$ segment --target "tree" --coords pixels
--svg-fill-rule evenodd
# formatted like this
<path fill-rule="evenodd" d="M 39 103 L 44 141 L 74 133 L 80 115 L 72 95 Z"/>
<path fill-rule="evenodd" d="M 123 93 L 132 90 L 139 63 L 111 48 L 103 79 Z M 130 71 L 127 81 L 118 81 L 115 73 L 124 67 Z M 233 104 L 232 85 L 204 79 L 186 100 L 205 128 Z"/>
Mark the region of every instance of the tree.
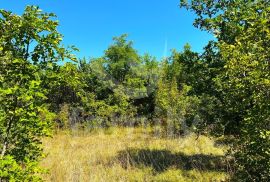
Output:
<path fill-rule="evenodd" d="M 0 179 L 6 181 L 30 181 L 41 180 L 37 174 L 41 170 L 38 170 L 37 163 L 42 156 L 41 138 L 50 135 L 53 114 L 49 112 L 45 103 L 46 99 L 46 91 L 42 86 L 46 76 L 44 73 L 48 70 L 53 70 L 57 67 L 56 63 L 60 60 L 64 60 L 65 58 L 76 59 L 70 52 L 61 45 L 62 35 L 57 32 L 58 21 L 53 20 L 55 15 L 42 12 L 38 7 L 32 6 L 27 6 L 24 13 L 20 16 L 4 10 L 0 11 L 1 16 L 0 21 L 0 56 L 1 60 L 0 65 L 0 150 L 1 153 L 0 160 Z"/>
<path fill-rule="evenodd" d="M 131 41 L 127 41 L 127 35 L 122 35 L 119 37 L 115 37 L 112 45 L 105 51 L 105 55 L 100 58 L 92 59 L 87 64 L 85 60 L 80 62 L 79 69 L 82 75 L 82 81 L 85 85 L 84 90 L 84 104 L 93 115 L 97 116 L 101 116 L 110 120 L 109 123 L 112 123 L 112 118 L 141 116 L 145 115 L 149 116 L 154 110 L 154 94 L 156 82 L 155 81 L 157 73 L 156 72 L 158 65 L 155 59 L 148 55 L 140 56 L 134 48 Z M 122 125 L 126 123 L 118 123 Z M 125 120 L 129 120 L 127 117 Z"/>
<path fill-rule="evenodd" d="M 269 48 L 270 36 L 269 26 L 270 2 L 262 0 L 254 1 L 234 1 L 230 0 L 226 1 L 211 1 L 196 0 L 189 2 L 185 1 L 181 1 L 181 5 L 194 11 L 199 16 L 195 21 L 195 25 L 203 29 L 214 33 L 218 40 L 218 48 L 221 58 L 224 62 L 224 70 L 216 77 L 215 82 L 221 94 L 222 105 L 226 110 L 234 115 L 234 117 L 227 117 L 223 115 L 224 124 L 229 123 L 234 126 L 234 129 L 238 131 L 235 136 L 236 141 L 233 144 L 232 153 L 236 160 L 236 171 L 234 180 L 243 181 L 269 181 L 270 177 L 270 165 L 269 161 L 270 155 L 270 128 L 269 124 L 270 100 L 269 93 L 270 87 L 269 60 Z"/>
<path fill-rule="evenodd" d="M 200 118 L 199 106 L 202 100 L 198 97 L 197 91 L 198 85 L 201 85 L 200 77 L 202 69 L 200 68 L 201 64 L 200 59 L 198 54 L 192 51 L 190 46 L 187 44 L 182 52 L 177 52 L 175 49 L 172 53 L 172 56 L 162 62 L 161 70 L 155 100 L 156 98 L 156 112 L 157 116 L 164 122 L 165 122 L 165 126 L 170 128 L 175 134 L 187 134 L 186 130 L 187 131 L 193 127 L 196 122 L 196 126 Z"/>

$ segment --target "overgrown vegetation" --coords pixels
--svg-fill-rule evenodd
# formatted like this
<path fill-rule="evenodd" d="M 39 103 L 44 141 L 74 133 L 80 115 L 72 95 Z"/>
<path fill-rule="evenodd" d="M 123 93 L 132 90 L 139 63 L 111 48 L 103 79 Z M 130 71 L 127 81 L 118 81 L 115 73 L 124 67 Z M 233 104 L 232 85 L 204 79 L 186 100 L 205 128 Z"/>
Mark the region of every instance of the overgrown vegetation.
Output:
<path fill-rule="evenodd" d="M 43 13 L 40 9 L 34 6 L 28 6 L 22 16 L 4 10 L 0 11 L 0 114 L 0 181 L 41 181 L 41 170 L 37 165 L 43 155 L 41 138 L 51 135 L 52 131 L 79 129 L 85 131 L 95 131 L 99 128 L 107 128 L 106 132 L 115 126 L 128 128 L 137 127 L 160 127 L 158 140 L 175 141 L 182 141 L 181 137 L 187 137 L 194 133 L 198 136 L 202 135 L 227 138 L 228 150 L 226 156 L 234 161 L 225 180 L 240 181 L 269 181 L 270 176 L 270 62 L 269 51 L 270 29 L 269 25 L 270 3 L 264 0 L 252 1 L 234 1 L 228 0 L 213 1 L 197 0 L 187 1 L 181 0 L 181 7 L 194 12 L 197 16 L 193 25 L 216 36 L 216 40 L 208 42 L 202 54 L 192 51 L 191 46 L 187 44 L 182 51 L 173 50 L 170 57 L 158 60 L 148 54 L 140 55 L 126 35 L 113 38 L 113 42 L 100 58 L 77 60 L 71 52 L 78 50 L 72 46 L 68 50 L 61 45 L 62 35 L 56 31 L 58 25 L 54 14 Z M 200 172 L 209 167 L 208 160 L 217 161 L 216 157 L 205 158 L 199 153 L 172 152 L 165 148 L 143 146 L 139 148 L 126 148 L 124 153 L 119 152 L 119 158 L 129 158 L 123 163 L 118 163 L 97 165 L 97 168 L 113 165 L 118 165 L 117 169 L 126 177 L 128 172 L 140 175 L 142 180 L 165 180 L 166 173 L 154 177 L 152 172 L 165 171 L 173 176 L 171 181 L 192 179 L 201 180 L 209 180 L 216 177 L 197 178 L 197 174 L 190 174 L 182 171 L 180 177 L 174 169 L 180 167 L 186 170 L 193 168 L 188 155 L 195 155 L 194 159 L 200 158 L 200 163 L 196 163 Z M 144 165 L 145 173 L 124 170 L 131 167 L 138 168 Z M 209 164 L 211 169 L 218 171 L 219 167 Z M 153 164 L 147 158 L 154 158 L 157 163 Z M 101 179 L 97 176 L 92 177 L 96 180 Z M 103 138 L 112 136 L 103 134 Z M 131 180 L 127 177 L 119 180 Z M 61 175 L 60 180 L 67 179 Z M 58 63 L 65 60 L 63 64 Z"/>
<path fill-rule="evenodd" d="M 41 141 L 42 137 L 50 135 L 53 115 L 48 109 L 48 105 L 45 104 L 47 91 L 43 84 L 48 81 L 47 72 L 53 72 L 57 67 L 56 62 L 61 59 L 68 57 L 72 58 L 66 49 L 62 48 L 60 44 L 63 37 L 56 30 L 58 23 L 51 19 L 55 15 L 44 13 L 34 6 L 30 6 L 25 9 L 24 15 L 20 16 L 16 15 L 4 10 L 0 11 L 1 16 L 0 23 L 0 84 L 0 146 L 1 150 L 0 163 L 0 177 L 1 181 L 32 181 L 41 180 L 37 174 L 40 170 L 37 166 L 38 161 L 42 155 L 42 148 Z"/>

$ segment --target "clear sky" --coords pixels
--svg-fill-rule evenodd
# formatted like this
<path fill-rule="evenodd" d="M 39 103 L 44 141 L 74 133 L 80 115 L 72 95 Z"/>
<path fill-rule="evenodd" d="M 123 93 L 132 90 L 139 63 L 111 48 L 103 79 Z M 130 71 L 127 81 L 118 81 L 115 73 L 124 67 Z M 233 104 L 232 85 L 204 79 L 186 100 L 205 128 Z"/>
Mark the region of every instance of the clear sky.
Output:
<path fill-rule="evenodd" d="M 134 42 L 134 46 L 141 54 L 148 53 L 159 59 L 170 54 L 170 49 L 182 50 L 185 43 L 189 43 L 195 51 L 202 52 L 202 49 L 213 36 L 194 28 L 192 24 L 195 16 L 191 13 L 179 8 L 179 0 L 38 0 L 1 0 L 0 5 L 0 9 L 7 9 L 19 14 L 22 13 L 26 5 L 37 5 L 46 12 L 52 12 L 56 14 L 60 23 L 59 31 L 64 35 L 64 45 L 74 45 L 81 50 L 77 55 L 79 57 L 97 57 L 102 55 L 104 51 L 112 42 L 112 37 L 121 35 L 125 33 L 129 34 L 129 39 Z"/>

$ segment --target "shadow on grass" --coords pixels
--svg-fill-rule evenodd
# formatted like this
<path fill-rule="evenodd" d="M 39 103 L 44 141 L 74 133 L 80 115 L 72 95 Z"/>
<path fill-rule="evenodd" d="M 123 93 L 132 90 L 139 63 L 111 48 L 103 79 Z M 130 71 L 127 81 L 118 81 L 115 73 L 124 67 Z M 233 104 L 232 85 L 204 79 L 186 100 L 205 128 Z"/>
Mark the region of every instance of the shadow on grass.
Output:
<path fill-rule="evenodd" d="M 120 162 L 123 168 L 136 167 L 138 168 L 143 167 L 152 167 L 154 171 L 158 173 L 166 170 L 169 168 L 175 168 L 183 170 L 190 170 L 195 169 L 201 171 L 226 171 L 227 163 L 223 156 L 205 155 L 200 154 L 194 155 L 186 155 L 182 153 L 175 153 L 177 154 L 172 153 L 168 150 L 160 150 L 138 149 L 130 149 L 119 152 L 117 158 Z"/>

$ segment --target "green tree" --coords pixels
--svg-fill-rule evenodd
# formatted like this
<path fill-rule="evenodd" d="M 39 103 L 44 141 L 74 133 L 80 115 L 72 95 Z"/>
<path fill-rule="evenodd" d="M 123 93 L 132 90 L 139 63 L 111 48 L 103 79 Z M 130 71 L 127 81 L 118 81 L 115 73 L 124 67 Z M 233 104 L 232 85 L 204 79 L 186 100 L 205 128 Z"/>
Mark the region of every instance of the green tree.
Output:
<path fill-rule="evenodd" d="M 193 124 L 198 122 L 200 118 L 199 107 L 201 101 L 199 97 L 195 94 L 197 86 L 201 81 L 196 78 L 200 78 L 201 69 L 199 69 L 201 65 L 199 55 L 191 50 L 190 46 L 187 44 L 182 52 L 177 52 L 175 49 L 172 53 L 172 56 L 162 62 L 161 71 L 158 83 L 158 87 L 156 95 L 156 114 L 162 121 L 166 123 L 166 127 L 170 126 L 169 127 L 174 133 L 183 134 L 190 129 Z"/>
<path fill-rule="evenodd" d="M 80 94 L 83 87 L 81 79 L 81 75 L 78 69 L 78 65 L 68 62 L 63 65 L 59 66 L 58 66 L 56 70 L 46 70 L 45 75 L 46 79 L 44 81 L 42 85 L 42 87 L 49 91 L 46 92 L 47 102 L 50 106 L 50 110 L 54 112 L 59 112 L 60 108 L 61 105 L 66 104 L 64 103 L 69 104 L 73 106 L 79 105 L 81 101 Z"/>
<path fill-rule="evenodd" d="M 154 110 L 154 95 L 156 82 L 154 80 L 156 79 L 158 63 L 156 62 L 154 58 L 148 55 L 140 56 L 133 47 L 132 42 L 127 40 L 127 35 L 122 35 L 122 36 L 114 38 L 114 41 L 105 52 L 104 56 L 100 58 L 91 59 L 88 64 L 84 59 L 79 63 L 79 71 L 82 76 L 82 80 L 84 87 L 83 102 L 90 114 L 97 116 L 101 116 L 108 119 L 110 124 L 112 118 L 127 117 L 132 117 L 136 115 L 150 115 Z M 125 120 L 130 120 L 126 118 Z"/>
<path fill-rule="evenodd" d="M 34 181 L 42 180 L 38 177 L 39 169 L 36 164 L 42 156 L 42 151 L 41 138 L 50 135 L 51 122 L 54 116 L 49 112 L 45 103 L 46 99 L 46 90 L 41 86 L 46 77 L 44 73 L 48 70 L 54 70 L 58 61 L 66 58 L 75 59 L 73 55 L 61 45 L 62 35 L 57 32 L 58 21 L 53 20 L 55 15 L 42 12 L 38 7 L 32 6 L 27 6 L 24 13 L 20 16 L 4 10 L 0 11 L 1 16 L 0 21 L 0 57 L 1 59 L 0 66 L 0 150 L 1 154 L 0 159 L 0 179 L 6 181 Z"/>
<path fill-rule="evenodd" d="M 224 124 L 229 123 L 234 126 L 234 129 L 238 131 L 235 136 L 236 140 L 233 144 L 232 153 L 235 157 L 236 161 L 236 171 L 234 180 L 243 181 L 269 181 L 270 177 L 270 165 L 269 161 L 270 155 L 270 130 L 269 126 L 270 106 L 270 99 L 269 94 L 270 86 L 269 82 L 270 78 L 269 69 L 269 46 L 270 36 L 269 26 L 270 2 L 262 0 L 254 1 L 234 1 L 230 0 L 226 1 L 211 1 L 196 0 L 189 2 L 185 1 L 181 1 L 182 5 L 194 11 L 198 16 L 194 24 L 203 29 L 214 33 L 218 40 L 217 46 L 224 64 L 224 70 L 216 77 L 215 82 L 221 94 L 222 106 L 227 112 L 232 113 L 234 117 L 225 117 L 229 115 L 223 115 Z"/>

